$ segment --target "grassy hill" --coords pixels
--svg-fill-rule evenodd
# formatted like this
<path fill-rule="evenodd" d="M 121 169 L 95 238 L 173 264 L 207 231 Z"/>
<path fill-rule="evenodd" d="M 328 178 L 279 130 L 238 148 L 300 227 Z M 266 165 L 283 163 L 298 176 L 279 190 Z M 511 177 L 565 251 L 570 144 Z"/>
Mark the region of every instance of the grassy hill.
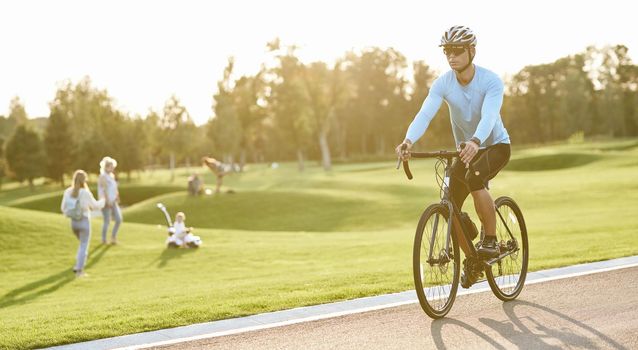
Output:
<path fill-rule="evenodd" d="M 99 218 L 94 219 L 87 278 L 75 280 L 71 271 L 78 242 L 70 232 L 68 220 L 58 214 L 60 188 L 40 185 L 34 194 L 16 185 L 0 193 L 0 276 L 0 348 L 34 348 L 164 328 L 402 290 L 412 289 L 411 252 L 413 234 L 421 209 L 438 198 L 431 161 L 415 161 L 412 165 L 416 180 L 408 181 L 390 159 L 387 163 L 366 163 L 336 166 L 330 175 L 315 167 L 300 175 L 293 164 L 284 164 L 277 170 L 258 164 L 224 182 L 237 193 L 193 198 L 186 196 L 181 185 L 191 171 L 179 171 L 176 182 L 168 184 L 168 172 L 157 171 L 122 187 L 122 196 L 128 196 L 119 246 L 99 246 Z M 515 198 L 524 211 L 530 236 L 530 268 L 534 270 L 638 254 L 638 217 L 638 142 L 630 141 L 608 143 L 590 143 L 515 150 L 511 169 L 505 169 L 491 185 L 494 196 L 507 194 Z M 164 249 L 165 231 L 161 214 L 154 206 L 160 200 L 172 211 L 185 210 L 188 222 L 204 240 L 204 246 L 197 251 Z M 207 175 L 206 183 L 212 185 L 212 177 Z M 464 209 L 473 214 L 471 204 Z"/>

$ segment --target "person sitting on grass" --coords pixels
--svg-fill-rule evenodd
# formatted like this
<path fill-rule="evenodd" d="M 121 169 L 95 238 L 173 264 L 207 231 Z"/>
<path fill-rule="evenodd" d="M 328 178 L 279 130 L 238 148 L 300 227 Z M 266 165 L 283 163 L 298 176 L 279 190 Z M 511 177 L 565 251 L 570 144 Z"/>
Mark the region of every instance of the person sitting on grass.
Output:
<path fill-rule="evenodd" d="M 193 228 L 191 227 L 186 227 L 185 222 L 185 214 L 182 212 L 178 212 L 175 217 L 175 221 L 173 225 L 169 230 L 170 235 L 167 239 L 166 243 L 168 248 L 177 248 L 181 247 L 188 248 L 198 248 L 202 242 L 200 237 L 192 234 Z"/>
<path fill-rule="evenodd" d="M 188 193 L 193 196 L 200 195 L 203 193 L 203 189 L 202 182 L 198 174 L 194 173 L 189 177 L 188 182 Z"/>
<path fill-rule="evenodd" d="M 203 157 L 202 159 L 203 165 L 207 166 L 216 176 L 216 187 L 215 194 L 219 193 L 221 188 L 224 176 L 231 172 L 232 167 L 219 161 L 214 158 L 210 157 Z"/>

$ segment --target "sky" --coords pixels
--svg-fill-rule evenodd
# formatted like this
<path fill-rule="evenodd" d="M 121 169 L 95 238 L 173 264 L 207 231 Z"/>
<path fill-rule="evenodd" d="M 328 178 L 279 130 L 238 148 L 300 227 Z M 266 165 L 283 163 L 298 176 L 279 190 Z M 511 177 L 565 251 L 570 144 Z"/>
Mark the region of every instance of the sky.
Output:
<path fill-rule="evenodd" d="M 107 90 L 118 108 L 131 114 L 147 115 L 149 108 L 160 110 L 173 93 L 182 101 L 197 124 L 204 124 L 212 115 L 212 98 L 229 56 L 235 57 L 237 75 L 255 73 L 268 58 L 266 43 L 278 37 L 284 45 L 299 45 L 298 54 L 303 61 L 332 61 L 348 51 L 374 46 L 397 49 L 410 61 L 423 60 L 439 72 L 449 69 L 438 44 L 445 29 L 457 24 L 471 27 L 478 36 L 476 63 L 501 75 L 514 74 L 526 65 L 547 63 L 570 54 L 581 52 L 589 45 L 625 44 L 634 61 L 638 60 L 638 31 L 634 25 L 637 6 L 630 1 L 555 1 L 475 1 L 426 1 L 390 0 L 386 1 L 306 0 L 144 1 L 140 0 L 78 1 L 23 1 L 3 0 L 0 5 L 0 114 L 8 115 L 10 99 L 18 95 L 30 117 L 48 116 L 48 105 L 60 83 L 69 80 L 75 83 L 85 76 L 90 76 L 94 87 Z"/>

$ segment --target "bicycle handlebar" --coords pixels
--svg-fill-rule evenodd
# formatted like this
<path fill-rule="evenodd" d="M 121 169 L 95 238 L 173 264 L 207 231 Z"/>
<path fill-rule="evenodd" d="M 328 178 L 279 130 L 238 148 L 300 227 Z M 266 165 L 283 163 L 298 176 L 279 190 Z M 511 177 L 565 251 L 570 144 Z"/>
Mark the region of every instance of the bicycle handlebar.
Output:
<path fill-rule="evenodd" d="M 422 159 L 431 158 L 440 158 L 451 159 L 457 157 L 459 157 L 460 153 L 459 151 L 450 151 L 440 150 L 442 151 L 430 152 L 409 152 L 411 158 L 418 158 Z M 396 169 L 398 170 L 401 162 L 403 163 L 403 168 L 405 173 L 409 180 L 413 180 L 413 176 L 410 170 L 408 160 L 403 160 L 403 162 L 399 156 Z M 464 142 L 459 145 L 462 150 L 466 144 Z M 401 149 L 403 151 L 407 149 L 407 145 L 404 144 Z"/>

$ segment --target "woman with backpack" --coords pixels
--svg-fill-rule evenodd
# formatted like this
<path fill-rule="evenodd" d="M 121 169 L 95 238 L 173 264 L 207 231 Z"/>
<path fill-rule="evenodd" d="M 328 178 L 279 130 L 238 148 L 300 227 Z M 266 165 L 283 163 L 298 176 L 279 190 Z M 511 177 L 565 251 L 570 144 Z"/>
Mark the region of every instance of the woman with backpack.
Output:
<path fill-rule="evenodd" d="M 77 254 L 76 263 L 73 269 L 77 277 L 82 277 L 86 275 L 84 269 L 88 254 L 89 244 L 91 232 L 90 220 L 91 210 L 101 209 L 105 203 L 104 197 L 96 201 L 87 184 L 87 175 L 85 171 L 81 170 L 76 170 L 73 176 L 73 184 L 65 190 L 61 205 L 61 210 L 71 221 L 71 227 L 72 231 L 80 242 Z"/>

